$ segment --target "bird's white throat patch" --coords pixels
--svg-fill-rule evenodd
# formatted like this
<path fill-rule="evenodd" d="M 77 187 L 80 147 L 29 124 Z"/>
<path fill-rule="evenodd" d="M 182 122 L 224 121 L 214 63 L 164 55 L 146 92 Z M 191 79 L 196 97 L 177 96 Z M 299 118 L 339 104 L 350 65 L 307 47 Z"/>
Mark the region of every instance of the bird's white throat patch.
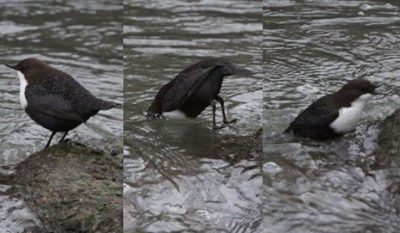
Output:
<path fill-rule="evenodd" d="M 345 133 L 353 130 L 356 128 L 357 124 L 360 119 L 362 114 L 362 110 L 363 110 L 366 104 L 371 97 L 371 94 L 363 94 L 358 98 L 354 101 L 352 103 L 350 107 L 345 107 L 340 109 L 338 118 L 335 119 L 330 125 L 330 126 L 335 132 L 340 133 Z"/>
<path fill-rule="evenodd" d="M 170 119 L 186 119 L 187 117 L 184 112 L 183 112 L 180 110 L 172 110 L 174 111 L 166 112 L 162 113 L 163 117 Z"/>
<path fill-rule="evenodd" d="M 23 74 L 19 71 L 17 71 L 17 75 L 19 79 L 20 83 L 20 103 L 23 109 L 25 109 L 27 106 L 27 101 L 25 95 L 25 91 L 26 87 L 28 84 Z"/>

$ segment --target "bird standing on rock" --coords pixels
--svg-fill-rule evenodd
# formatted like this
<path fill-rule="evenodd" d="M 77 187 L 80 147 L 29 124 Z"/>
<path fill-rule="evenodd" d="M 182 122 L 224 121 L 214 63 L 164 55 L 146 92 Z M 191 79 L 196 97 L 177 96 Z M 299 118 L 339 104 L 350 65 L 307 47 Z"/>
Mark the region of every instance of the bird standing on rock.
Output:
<path fill-rule="evenodd" d="M 20 83 L 20 102 L 22 107 L 31 119 L 40 125 L 52 132 L 45 148 L 49 147 L 53 137 L 56 132 L 65 132 L 59 142 L 65 139 L 68 132 L 86 121 L 101 110 L 107 110 L 119 105 L 109 101 L 105 101 L 95 97 L 86 89 L 73 78 L 69 75 L 48 65 L 39 59 L 32 58 L 28 58 L 23 60 L 16 65 L 5 65 L 8 67 L 16 70 Z"/>
<path fill-rule="evenodd" d="M 314 139 L 323 140 L 336 138 L 355 129 L 359 120 L 360 120 L 362 111 L 368 101 L 375 92 L 377 86 L 369 81 L 364 79 L 355 79 L 350 81 L 335 93 L 324 96 L 313 103 L 310 106 L 300 113 L 285 131 L 287 133 L 292 133 L 295 135 Z"/>
<path fill-rule="evenodd" d="M 208 59 L 200 61 L 188 67 L 181 72 L 172 80 L 163 86 L 159 91 L 147 111 L 148 116 L 153 117 L 180 118 L 195 118 L 210 105 L 212 106 L 213 118 L 213 128 L 217 129 L 229 124 L 238 121 L 235 119 L 228 121 L 226 116 L 224 102 L 223 98 L 219 95 L 224 77 L 236 74 L 239 75 L 253 75 L 253 73 L 243 68 L 238 67 L 223 59 L 216 59 Z M 216 103 L 220 103 L 222 109 L 223 125 L 217 128 L 215 117 L 216 115 Z"/>

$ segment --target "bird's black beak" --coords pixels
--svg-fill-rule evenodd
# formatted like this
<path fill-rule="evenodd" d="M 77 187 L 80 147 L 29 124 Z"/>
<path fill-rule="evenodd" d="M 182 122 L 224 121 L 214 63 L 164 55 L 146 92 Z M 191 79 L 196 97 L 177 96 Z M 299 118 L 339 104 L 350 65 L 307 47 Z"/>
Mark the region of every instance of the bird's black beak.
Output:
<path fill-rule="evenodd" d="M 17 70 L 18 70 L 16 66 L 15 64 L 15 66 L 7 64 L 3 64 L 6 66 L 12 69 Z"/>

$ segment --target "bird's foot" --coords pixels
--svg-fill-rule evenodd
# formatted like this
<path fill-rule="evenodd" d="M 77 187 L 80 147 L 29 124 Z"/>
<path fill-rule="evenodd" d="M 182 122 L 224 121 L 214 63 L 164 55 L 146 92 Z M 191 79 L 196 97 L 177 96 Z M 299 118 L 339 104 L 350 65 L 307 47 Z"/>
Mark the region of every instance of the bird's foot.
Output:
<path fill-rule="evenodd" d="M 70 144 L 72 141 L 69 139 L 62 139 L 58 141 L 60 142 L 58 143 L 66 144 Z"/>
<path fill-rule="evenodd" d="M 224 128 L 228 126 L 229 124 L 234 123 L 238 121 L 237 119 L 233 119 L 229 121 L 227 121 L 225 120 L 222 125 L 219 126 L 215 125 L 213 127 L 214 130 L 216 130 Z"/>
<path fill-rule="evenodd" d="M 213 130 L 218 130 L 226 127 L 228 125 L 224 124 L 219 126 L 215 125 L 213 126 Z"/>
<path fill-rule="evenodd" d="M 229 121 L 224 121 L 224 124 L 228 124 L 235 123 L 239 120 L 235 118 Z"/>
<path fill-rule="evenodd" d="M 79 142 L 73 141 L 71 141 L 71 145 L 72 144 L 75 146 L 83 147 L 87 147 L 88 146 L 84 144 Z"/>
<path fill-rule="evenodd" d="M 59 143 L 62 144 L 68 144 L 81 147 L 86 147 L 86 145 L 82 143 L 74 141 L 73 141 L 70 139 L 62 139 L 64 140 L 59 140 Z"/>

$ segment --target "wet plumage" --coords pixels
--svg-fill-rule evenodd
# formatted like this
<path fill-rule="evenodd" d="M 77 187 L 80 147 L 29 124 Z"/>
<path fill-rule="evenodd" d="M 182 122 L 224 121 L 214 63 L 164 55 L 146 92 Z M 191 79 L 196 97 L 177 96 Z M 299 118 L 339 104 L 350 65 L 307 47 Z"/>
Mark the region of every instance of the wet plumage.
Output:
<path fill-rule="evenodd" d="M 240 68 L 225 60 L 221 59 L 207 59 L 194 64 L 188 67 L 181 72 L 172 80 L 163 86 L 160 89 L 151 105 L 147 111 L 150 116 L 166 116 L 171 115 L 172 112 L 180 112 L 182 116 L 193 118 L 197 117 L 202 112 L 210 105 L 213 107 L 213 127 L 217 128 L 215 121 L 216 102 L 220 103 L 222 109 L 223 121 L 224 124 L 228 124 L 235 121 L 227 121 L 223 98 L 219 95 L 224 77 L 236 74 L 243 75 L 251 75 L 252 73 L 246 69 Z"/>

